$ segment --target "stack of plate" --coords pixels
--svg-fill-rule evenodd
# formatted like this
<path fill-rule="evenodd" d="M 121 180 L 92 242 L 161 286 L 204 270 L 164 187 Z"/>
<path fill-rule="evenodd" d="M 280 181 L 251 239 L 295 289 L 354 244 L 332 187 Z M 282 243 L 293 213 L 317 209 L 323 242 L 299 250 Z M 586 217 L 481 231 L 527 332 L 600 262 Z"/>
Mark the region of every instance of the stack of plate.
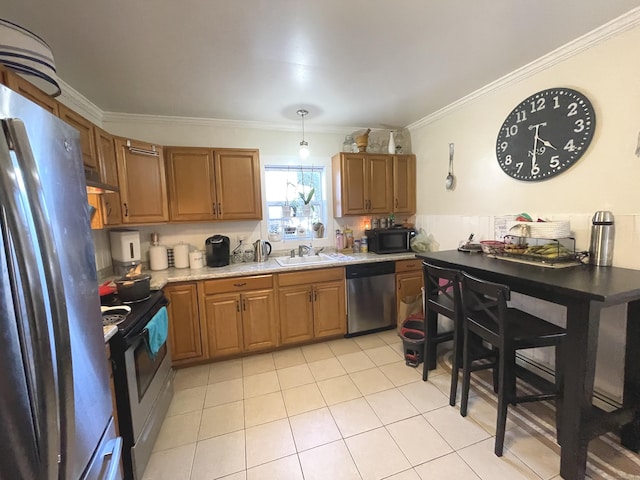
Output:
<path fill-rule="evenodd" d="M 529 227 L 529 238 L 540 238 L 553 239 L 566 238 L 571 236 L 570 225 L 569 221 L 532 222 L 522 222 L 512 221 L 507 223 L 507 227 L 509 234 L 520 235 L 521 230 L 521 226 L 525 226 Z"/>

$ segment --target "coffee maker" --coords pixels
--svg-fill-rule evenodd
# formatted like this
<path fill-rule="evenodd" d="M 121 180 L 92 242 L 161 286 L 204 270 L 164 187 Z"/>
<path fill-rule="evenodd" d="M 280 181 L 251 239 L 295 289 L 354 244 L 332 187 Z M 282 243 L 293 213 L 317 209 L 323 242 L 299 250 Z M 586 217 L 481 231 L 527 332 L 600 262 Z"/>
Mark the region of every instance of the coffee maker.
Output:
<path fill-rule="evenodd" d="M 220 235 L 215 235 L 210 237 L 205 241 L 206 263 L 208 267 L 220 267 L 229 265 L 230 255 L 230 241 L 229 237 Z"/>

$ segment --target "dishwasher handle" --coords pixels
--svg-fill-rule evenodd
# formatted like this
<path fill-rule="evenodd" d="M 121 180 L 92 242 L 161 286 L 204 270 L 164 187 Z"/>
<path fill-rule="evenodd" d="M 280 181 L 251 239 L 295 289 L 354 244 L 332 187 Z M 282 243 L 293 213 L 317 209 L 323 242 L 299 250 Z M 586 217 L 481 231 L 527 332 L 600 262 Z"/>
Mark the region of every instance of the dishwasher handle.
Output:
<path fill-rule="evenodd" d="M 393 274 L 395 273 L 395 262 L 391 261 L 385 262 L 376 262 L 351 265 L 346 266 L 346 279 L 352 279 L 370 277 L 382 275 Z"/>

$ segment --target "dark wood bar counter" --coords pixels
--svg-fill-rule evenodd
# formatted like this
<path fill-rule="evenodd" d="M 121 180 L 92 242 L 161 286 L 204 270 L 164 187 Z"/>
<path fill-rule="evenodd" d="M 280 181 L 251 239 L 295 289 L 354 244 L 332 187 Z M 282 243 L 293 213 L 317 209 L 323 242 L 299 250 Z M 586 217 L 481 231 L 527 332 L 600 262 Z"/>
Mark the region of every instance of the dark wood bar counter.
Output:
<path fill-rule="evenodd" d="M 502 260 L 478 253 L 468 253 L 452 250 L 420 254 L 416 256 L 438 266 L 462 270 L 479 278 L 508 285 L 513 291 L 565 306 L 567 310 L 567 334 L 564 397 L 562 417 L 561 460 L 561 476 L 568 480 L 576 480 L 585 478 L 588 444 L 591 439 L 608 431 L 616 431 L 619 427 L 623 445 L 634 451 L 640 450 L 640 416 L 638 410 L 640 397 L 640 271 L 616 267 L 598 267 L 583 265 L 560 268 L 551 268 Z M 621 409 L 608 413 L 592 405 L 600 315 L 603 307 L 628 303 L 623 404 Z"/>

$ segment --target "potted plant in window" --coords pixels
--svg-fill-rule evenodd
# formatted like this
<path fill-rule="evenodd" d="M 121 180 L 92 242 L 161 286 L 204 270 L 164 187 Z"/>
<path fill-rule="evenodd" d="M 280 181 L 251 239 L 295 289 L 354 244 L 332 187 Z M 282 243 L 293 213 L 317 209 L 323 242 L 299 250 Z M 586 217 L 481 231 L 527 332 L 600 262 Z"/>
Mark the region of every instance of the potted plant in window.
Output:
<path fill-rule="evenodd" d="M 295 188 L 295 185 L 289 181 L 286 182 L 285 198 L 285 202 L 282 208 L 282 214 L 283 218 L 295 217 L 296 213 L 295 199 L 290 205 L 289 200 L 289 187 Z"/>
<path fill-rule="evenodd" d="M 303 204 L 301 207 L 301 215 L 306 217 L 311 216 L 311 211 L 313 207 L 310 203 L 312 200 L 315 193 L 315 189 L 311 188 L 305 196 L 304 192 L 297 192 Z"/>

